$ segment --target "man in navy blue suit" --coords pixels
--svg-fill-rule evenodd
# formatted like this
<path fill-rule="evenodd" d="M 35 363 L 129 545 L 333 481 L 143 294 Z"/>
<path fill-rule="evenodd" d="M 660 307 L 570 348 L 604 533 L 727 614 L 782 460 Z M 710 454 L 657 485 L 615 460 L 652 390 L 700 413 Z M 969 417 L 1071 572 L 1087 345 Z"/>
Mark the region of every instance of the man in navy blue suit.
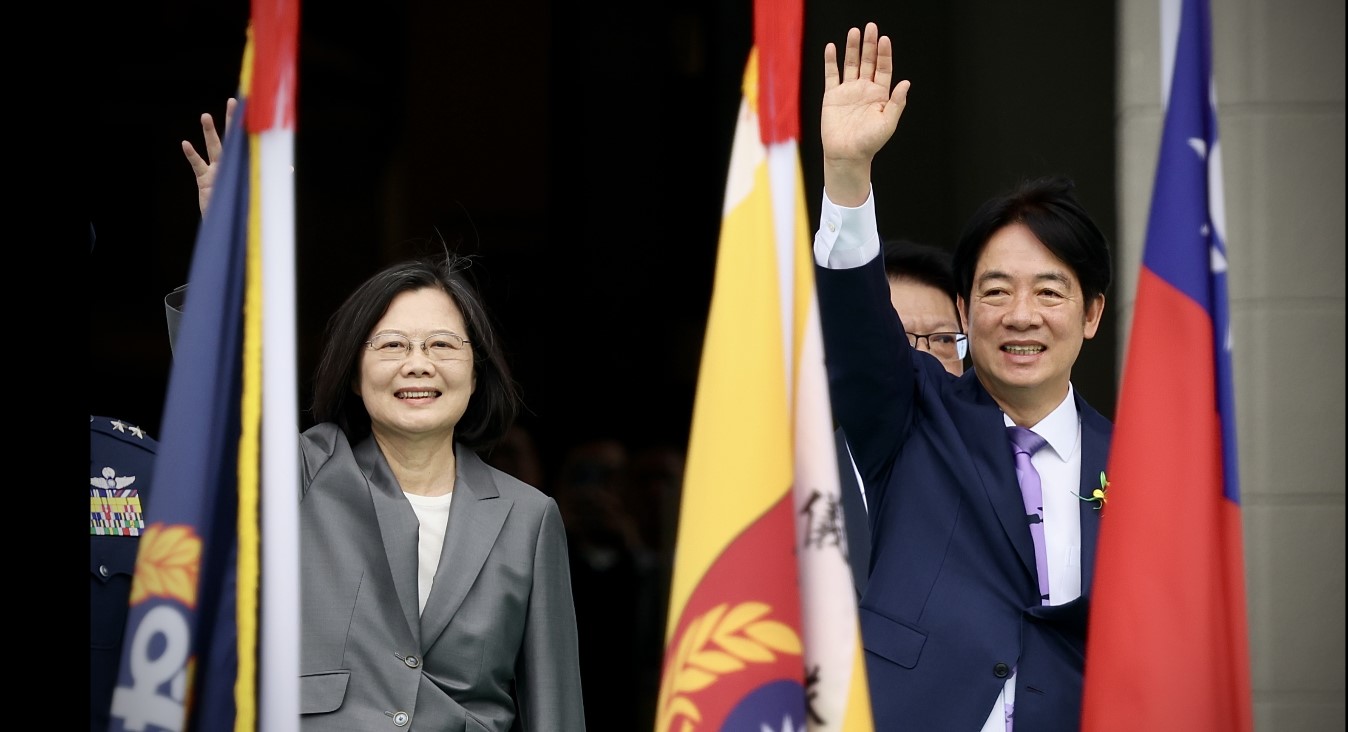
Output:
<path fill-rule="evenodd" d="M 905 105 L 909 82 L 894 85 L 892 43 L 871 24 L 849 31 L 841 69 L 834 44 L 826 45 L 821 130 L 825 190 L 814 254 L 833 409 L 863 477 L 872 527 L 870 579 L 859 609 L 876 729 L 987 732 L 1073 730 L 1079 727 L 1088 601 L 1100 513 L 1090 499 L 1105 466 L 1112 426 L 1071 388 L 1071 371 L 1083 344 L 1097 333 L 1111 276 L 1109 246 L 1064 179 L 1035 179 L 983 204 L 966 226 L 953 256 L 960 315 L 968 330 L 971 368 L 958 378 L 933 358 L 917 355 L 891 302 L 879 248 L 870 178 L 872 160 L 894 132 Z M 1011 439 L 1017 428 L 1030 429 L 1027 464 L 1018 465 Z"/>

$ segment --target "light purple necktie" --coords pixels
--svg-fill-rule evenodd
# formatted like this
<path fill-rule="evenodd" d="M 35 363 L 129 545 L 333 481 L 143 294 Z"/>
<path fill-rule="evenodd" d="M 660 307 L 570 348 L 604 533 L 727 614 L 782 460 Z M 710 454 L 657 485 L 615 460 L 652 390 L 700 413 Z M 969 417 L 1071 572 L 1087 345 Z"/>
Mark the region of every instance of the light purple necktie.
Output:
<path fill-rule="evenodd" d="M 1034 547 L 1037 575 L 1042 604 L 1049 605 L 1049 584 L 1044 534 L 1041 478 L 1031 462 L 1031 456 L 1047 444 L 1046 440 L 1029 429 L 1018 426 L 1007 427 L 1014 450 L 1016 471 Z"/>

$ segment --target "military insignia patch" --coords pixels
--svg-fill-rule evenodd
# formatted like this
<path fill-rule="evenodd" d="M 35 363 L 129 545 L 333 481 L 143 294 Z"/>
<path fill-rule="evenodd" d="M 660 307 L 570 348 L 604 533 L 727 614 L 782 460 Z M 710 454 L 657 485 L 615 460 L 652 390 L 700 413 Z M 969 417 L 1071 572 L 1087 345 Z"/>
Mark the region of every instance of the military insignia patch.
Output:
<path fill-rule="evenodd" d="M 129 536 L 139 536 L 145 527 L 140 498 L 137 489 L 128 487 L 136 481 L 135 476 L 117 476 L 112 467 L 104 467 L 102 471 L 102 477 L 91 477 L 91 500 L 90 535 Z"/>

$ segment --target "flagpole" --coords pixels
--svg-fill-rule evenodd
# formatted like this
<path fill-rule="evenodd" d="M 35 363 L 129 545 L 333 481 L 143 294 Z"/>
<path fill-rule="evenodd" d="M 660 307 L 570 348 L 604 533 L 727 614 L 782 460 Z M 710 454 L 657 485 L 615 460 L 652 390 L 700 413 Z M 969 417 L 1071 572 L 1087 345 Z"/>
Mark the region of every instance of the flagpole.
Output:
<path fill-rule="evenodd" d="M 259 45 L 258 75 L 254 86 L 258 96 L 267 99 L 249 121 L 257 128 L 263 307 L 263 390 L 260 511 L 261 534 L 260 637 L 258 652 L 258 732 L 290 732 L 300 727 L 300 559 L 299 530 L 300 466 L 296 447 L 298 399 L 296 305 L 294 152 L 296 112 L 299 0 L 253 0 L 252 9 Z"/>

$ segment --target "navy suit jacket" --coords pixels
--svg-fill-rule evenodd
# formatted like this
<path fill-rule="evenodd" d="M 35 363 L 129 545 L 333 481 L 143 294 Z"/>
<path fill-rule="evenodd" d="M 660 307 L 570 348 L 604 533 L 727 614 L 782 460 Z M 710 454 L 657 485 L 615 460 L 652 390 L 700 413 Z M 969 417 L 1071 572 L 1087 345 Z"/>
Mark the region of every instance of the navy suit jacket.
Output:
<path fill-rule="evenodd" d="M 867 510 L 861 494 L 862 489 L 858 482 L 845 435 L 840 428 L 834 432 L 835 447 L 839 468 L 840 502 L 844 518 L 848 562 L 853 578 L 853 584 L 859 600 L 866 588 L 869 575 L 870 543 L 870 533 L 867 517 Z"/>
<path fill-rule="evenodd" d="M 837 270 L 815 267 L 833 409 L 865 482 L 871 538 L 870 577 L 858 607 L 876 730 L 978 731 L 1010 674 L 1016 672 L 1015 731 L 1034 732 L 1079 729 L 1087 616 L 1100 516 L 1091 503 L 1081 502 L 1081 597 L 1059 606 L 1040 605 L 1032 540 L 1026 519 L 1002 411 L 971 371 L 954 378 L 934 358 L 911 349 L 893 307 L 880 257 L 861 267 Z M 1081 495 L 1089 498 L 1106 463 L 1112 424 L 1077 396 L 1081 429 Z"/>

